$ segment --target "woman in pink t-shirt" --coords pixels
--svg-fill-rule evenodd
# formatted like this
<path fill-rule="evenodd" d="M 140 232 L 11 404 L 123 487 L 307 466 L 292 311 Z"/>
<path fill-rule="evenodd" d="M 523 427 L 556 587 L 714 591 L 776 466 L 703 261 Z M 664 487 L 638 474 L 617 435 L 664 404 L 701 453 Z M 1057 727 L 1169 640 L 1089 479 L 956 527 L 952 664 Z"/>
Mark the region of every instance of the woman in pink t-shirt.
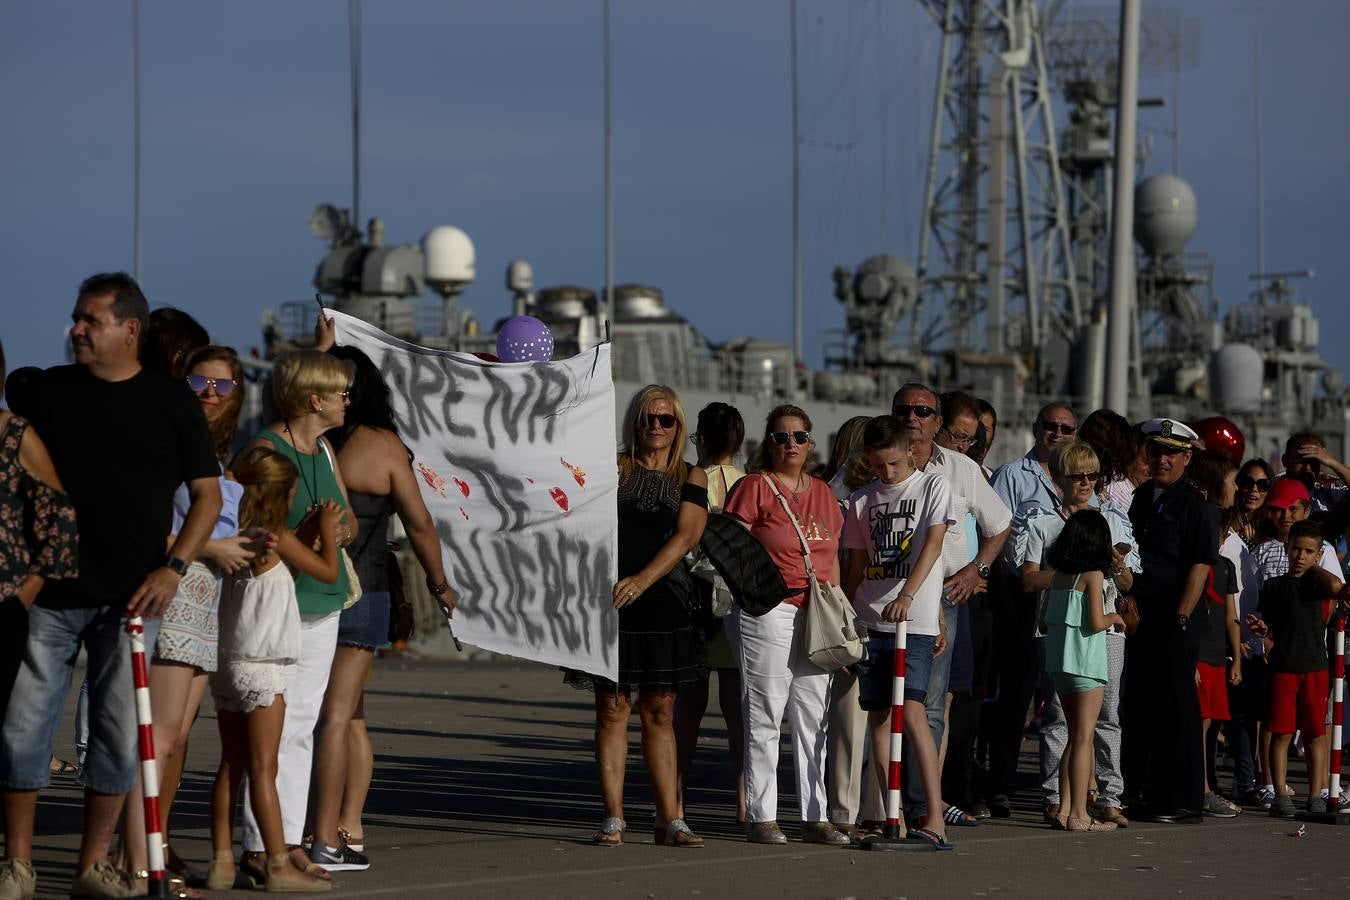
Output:
<path fill-rule="evenodd" d="M 824 779 L 827 711 L 831 673 L 809 662 L 804 644 L 804 608 L 808 595 L 808 581 L 801 544 L 792 520 L 796 519 L 806 539 L 817 575 L 838 584 L 837 554 L 843 520 L 836 497 L 826 483 L 806 473 L 805 464 L 813 446 L 809 416 L 797 406 L 783 405 L 770 412 L 760 450 L 760 473 L 739 481 L 723 510 L 746 525 L 779 567 L 791 595 L 762 618 L 745 615 L 737 608 L 729 618 L 742 669 L 746 738 L 745 777 L 748 840 L 757 843 L 782 844 L 787 840 L 777 823 L 777 769 L 781 723 L 786 711 L 791 727 L 804 842 L 846 845 L 849 839 L 828 822 Z"/>

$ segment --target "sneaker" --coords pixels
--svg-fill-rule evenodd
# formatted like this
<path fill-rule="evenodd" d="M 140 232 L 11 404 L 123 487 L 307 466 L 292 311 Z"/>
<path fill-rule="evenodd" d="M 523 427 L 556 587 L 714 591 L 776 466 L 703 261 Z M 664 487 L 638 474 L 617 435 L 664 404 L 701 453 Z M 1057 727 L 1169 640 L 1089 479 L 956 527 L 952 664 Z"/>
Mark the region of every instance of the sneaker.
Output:
<path fill-rule="evenodd" d="M 1270 809 L 1269 815 L 1272 817 L 1287 818 L 1293 818 L 1296 813 L 1293 798 L 1287 795 L 1283 795 L 1273 799 Z"/>
<path fill-rule="evenodd" d="M 1009 799 L 1006 795 L 999 794 L 990 797 L 988 801 L 988 806 L 991 812 L 992 818 L 1010 818 L 1013 813 Z"/>
<path fill-rule="evenodd" d="M 365 855 L 351 849 L 344 841 L 336 848 L 329 847 L 317 840 L 308 853 L 311 862 L 329 872 L 342 871 L 365 871 L 371 866 L 369 860 Z"/>
<path fill-rule="evenodd" d="M 837 829 L 832 823 L 825 821 L 818 822 L 804 822 L 802 829 L 802 842 L 807 843 L 814 843 L 838 846 L 843 846 L 850 843 L 849 836 Z"/>
<path fill-rule="evenodd" d="M 115 868 L 109 860 L 103 859 L 79 876 L 71 886 L 70 897 L 75 898 L 118 898 L 132 897 L 137 895 L 136 887 L 130 875 Z"/>
<path fill-rule="evenodd" d="M 1254 805 L 1263 810 L 1270 810 L 1275 799 L 1275 794 L 1272 788 L 1262 787 L 1256 792 Z"/>
<path fill-rule="evenodd" d="M 1221 818 L 1234 818 L 1239 811 L 1213 791 L 1205 793 L 1202 808 L 1206 816 Z"/>
<path fill-rule="evenodd" d="M 1310 798 L 1307 803 L 1307 812 L 1313 814 L 1326 814 L 1328 810 L 1327 798 L 1318 797 L 1316 798 Z"/>
<path fill-rule="evenodd" d="M 1120 828 L 1128 827 L 1129 821 L 1120 808 L 1112 806 L 1103 807 L 1090 805 L 1089 810 L 1090 816 L 1101 821 L 1111 823 Z"/>
<path fill-rule="evenodd" d="M 21 859 L 9 859 L 0 865 L 0 900 L 31 900 L 35 893 L 36 877 L 31 862 Z"/>
<path fill-rule="evenodd" d="M 774 820 L 766 822 L 747 822 L 747 839 L 749 843 L 766 844 L 787 844 L 787 838 Z"/>

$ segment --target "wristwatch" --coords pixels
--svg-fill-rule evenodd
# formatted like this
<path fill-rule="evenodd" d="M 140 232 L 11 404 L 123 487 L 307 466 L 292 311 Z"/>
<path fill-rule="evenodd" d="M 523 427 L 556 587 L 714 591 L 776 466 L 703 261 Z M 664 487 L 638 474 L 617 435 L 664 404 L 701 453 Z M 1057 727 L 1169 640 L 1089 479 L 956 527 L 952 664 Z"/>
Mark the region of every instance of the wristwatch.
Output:
<path fill-rule="evenodd" d="M 448 581 L 443 581 L 438 584 L 432 581 L 431 577 L 427 577 L 426 584 L 428 591 L 434 596 L 438 597 L 446 593 L 450 590 L 450 585 Z"/>
<path fill-rule="evenodd" d="M 162 566 L 169 569 L 177 574 L 181 577 L 186 575 L 188 568 L 188 563 L 182 559 L 170 554 L 165 557 L 162 563 Z"/>
<path fill-rule="evenodd" d="M 991 570 L 990 566 L 976 559 L 974 565 L 977 572 L 981 579 L 987 580 L 991 574 Z"/>
<path fill-rule="evenodd" d="M 1178 626 L 1183 630 L 1188 629 L 1189 619 L 1188 615 L 1178 613 L 1176 617 Z"/>

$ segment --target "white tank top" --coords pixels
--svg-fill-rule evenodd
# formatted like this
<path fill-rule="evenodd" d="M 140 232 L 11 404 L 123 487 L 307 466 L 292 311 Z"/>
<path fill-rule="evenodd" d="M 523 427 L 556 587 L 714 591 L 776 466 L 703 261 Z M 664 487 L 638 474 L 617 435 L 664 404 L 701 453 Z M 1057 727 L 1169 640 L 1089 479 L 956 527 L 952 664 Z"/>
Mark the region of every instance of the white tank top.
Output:
<path fill-rule="evenodd" d="M 227 576 L 224 583 L 220 608 L 218 653 L 220 660 L 263 662 L 292 663 L 298 659 L 301 646 L 301 628 L 294 579 L 286 564 L 279 562 L 263 574 L 250 577 L 246 568 L 242 575 Z"/>

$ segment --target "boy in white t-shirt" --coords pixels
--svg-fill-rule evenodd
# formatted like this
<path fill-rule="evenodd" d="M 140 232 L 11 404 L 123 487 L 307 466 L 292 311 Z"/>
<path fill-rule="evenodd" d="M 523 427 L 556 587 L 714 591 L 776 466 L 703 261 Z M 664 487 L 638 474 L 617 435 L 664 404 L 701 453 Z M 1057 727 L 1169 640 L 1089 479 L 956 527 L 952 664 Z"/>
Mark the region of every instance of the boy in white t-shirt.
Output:
<path fill-rule="evenodd" d="M 873 754 L 880 760 L 889 759 L 890 725 L 896 623 L 908 620 L 904 702 L 905 739 L 931 811 L 942 809 L 936 747 L 928 725 L 925 703 L 933 658 L 947 649 L 941 612 L 942 571 L 939 565 L 945 532 L 956 521 L 949 484 L 944 476 L 916 470 L 903 423 L 891 415 L 872 419 L 863 431 L 863 450 L 878 479 L 852 493 L 846 503 L 843 547 L 848 551 L 843 587 L 870 633 L 868 656 L 858 667 L 860 706 L 869 712 Z M 943 849 L 950 849 L 941 815 L 933 815 L 917 834 Z"/>

